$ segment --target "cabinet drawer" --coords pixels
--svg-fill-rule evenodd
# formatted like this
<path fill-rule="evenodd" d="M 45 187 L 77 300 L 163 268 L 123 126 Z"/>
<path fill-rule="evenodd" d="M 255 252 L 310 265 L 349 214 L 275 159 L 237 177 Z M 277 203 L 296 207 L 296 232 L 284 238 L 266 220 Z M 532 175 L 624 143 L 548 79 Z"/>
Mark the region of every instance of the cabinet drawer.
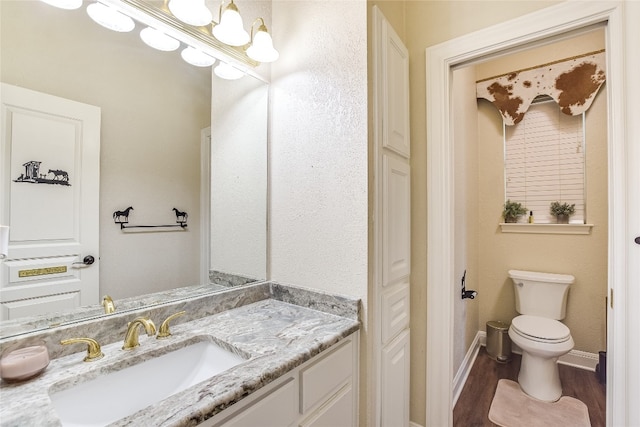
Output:
<path fill-rule="evenodd" d="M 227 422 L 222 423 L 222 427 L 253 427 L 257 426 L 266 427 L 283 427 L 291 425 L 295 422 L 298 416 L 295 403 L 296 401 L 297 385 L 294 378 L 290 378 L 290 380 L 274 390 L 263 396 L 249 406 L 245 408 L 237 415 Z"/>
<path fill-rule="evenodd" d="M 310 366 L 302 370 L 300 375 L 301 387 L 301 393 L 300 412 L 304 414 L 319 403 L 326 400 L 331 394 L 336 392 L 352 375 L 353 355 L 353 342 L 348 338 L 342 345 L 338 344 L 339 347 Z"/>

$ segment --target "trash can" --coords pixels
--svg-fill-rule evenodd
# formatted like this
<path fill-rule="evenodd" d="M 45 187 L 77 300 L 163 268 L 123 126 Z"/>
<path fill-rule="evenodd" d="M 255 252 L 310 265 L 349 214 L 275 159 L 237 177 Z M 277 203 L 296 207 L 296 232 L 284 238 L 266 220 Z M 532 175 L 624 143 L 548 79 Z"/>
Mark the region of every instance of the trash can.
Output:
<path fill-rule="evenodd" d="M 500 363 L 508 363 L 511 359 L 511 342 L 508 333 L 509 325 L 506 324 L 500 321 L 490 321 L 486 323 L 486 351 L 490 357 Z"/>

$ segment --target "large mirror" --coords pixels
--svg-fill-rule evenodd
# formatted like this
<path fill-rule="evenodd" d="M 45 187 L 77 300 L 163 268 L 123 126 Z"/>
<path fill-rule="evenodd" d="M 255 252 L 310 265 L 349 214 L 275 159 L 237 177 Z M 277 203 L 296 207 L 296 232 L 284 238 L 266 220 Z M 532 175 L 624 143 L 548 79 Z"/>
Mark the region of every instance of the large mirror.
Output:
<path fill-rule="evenodd" d="M 199 68 L 183 62 L 179 51 L 161 52 L 146 46 L 140 38 L 141 24 L 131 33 L 117 33 L 99 26 L 88 17 L 84 7 L 71 11 L 54 8 L 40 1 L 4 0 L 0 4 L 0 81 L 13 85 L 100 107 L 101 119 L 99 222 L 99 294 L 112 296 L 119 311 L 210 292 L 266 278 L 266 240 L 267 82 L 258 77 L 264 66 L 237 80 L 222 80 L 212 74 L 212 67 Z M 98 305 L 62 313 L 40 313 L 50 317 L 35 321 L 33 317 L 0 322 L 0 338 L 55 323 L 104 314 L 103 307 Z M 173 217 L 173 207 L 188 213 L 188 228 L 173 230 L 123 231 L 114 221 L 113 212 L 134 206 L 128 221 L 140 224 L 163 224 Z M 269 16 L 268 2 L 246 1 L 241 10 L 248 18 Z"/>

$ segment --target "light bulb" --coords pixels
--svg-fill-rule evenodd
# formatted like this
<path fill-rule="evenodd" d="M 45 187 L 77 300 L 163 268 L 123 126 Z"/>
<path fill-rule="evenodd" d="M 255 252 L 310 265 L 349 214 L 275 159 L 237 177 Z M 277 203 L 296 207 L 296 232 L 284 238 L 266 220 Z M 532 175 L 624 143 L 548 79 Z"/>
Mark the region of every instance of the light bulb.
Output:
<path fill-rule="evenodd" d="M 87 8 L 87 12 L 94 21 L 106 28 L 120 32 L 127 32 L 132 31 L 135 27 L 135 23 L 133 19 L 110 6 L 98 2 L 89 5 Z"/>
<path fill-rule="evenodd" d="M 278 59 L 279 53 L 274 49 L 272 39 L 264 26 L 261 26 L 257 33 L 254 35 L 252 45 L 247 50 L 248 56 L 256 61 L 265 63 L 272 62 Z"/>
<path fill-rule="evenodd" d="M 184 60 L 190 64 L 195 66 L 202 67 L 207 67 L 213 65 L 215 62 L 215 58 L 193 47 L 190 46 L 182 50 L 181 55 Z"/>
<path fill-rule="evenodd" d="M 173 38 L 158 30 L 151 27 L 147 27 L 140 32 L 140 36 L 144 43 L 153 48 L 163 51 L 173 51 L 177 49 L 180 45 L 179 41 Z"/>
<path fill-rule="evenodd" d="M 230 80 L 236 80 L 244 76 L 245 74 L 244 72 L 226 63 L 222 62 L 214 69 L 214 73 L 219 77 L 223 79 Z"/>
<path fill-rule="evenodd" d="M 170 0 L 168 6 L 172 14 L 181 21 L 194 26 L 202 26 L 210 24 L 212 20 L 212 15 L 209 9 L 205 5 L 205 0 Z"/>
<path fill-rule="evenodd" d="M 232 1 L 225 9 L 220 19 L 220 23 L 212 28 L 212 33 L 219 41 L 232 46 L 244 46 L 250 41 L 250 37 L 243 27 L 243 22 L 238 10 L 234 3 Z"/>

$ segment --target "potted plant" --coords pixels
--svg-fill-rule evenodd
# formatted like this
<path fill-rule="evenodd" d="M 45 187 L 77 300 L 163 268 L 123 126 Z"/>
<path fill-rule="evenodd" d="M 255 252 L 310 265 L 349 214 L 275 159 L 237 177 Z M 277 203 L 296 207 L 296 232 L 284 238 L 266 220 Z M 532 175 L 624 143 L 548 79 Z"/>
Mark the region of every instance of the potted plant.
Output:
<path fill-rule="evenodd" d="M 516 223 L 519 217 L 523 215 L 527 212 L 527 208 L 523 207 L 521 203 L 517 202 L 512 202 L 508 199 L 505 203 L 502 215 L 506 223 Z"/>
<path fill-rule="evenodd" d="M 557 201 L 555 201 L 550 204 L 550 213 L 556 217 L 557 223 L 562 224 L 567 224 L 569 221 L 569 217 L 575 213 L 575 204 L 561 203 Z"/>

